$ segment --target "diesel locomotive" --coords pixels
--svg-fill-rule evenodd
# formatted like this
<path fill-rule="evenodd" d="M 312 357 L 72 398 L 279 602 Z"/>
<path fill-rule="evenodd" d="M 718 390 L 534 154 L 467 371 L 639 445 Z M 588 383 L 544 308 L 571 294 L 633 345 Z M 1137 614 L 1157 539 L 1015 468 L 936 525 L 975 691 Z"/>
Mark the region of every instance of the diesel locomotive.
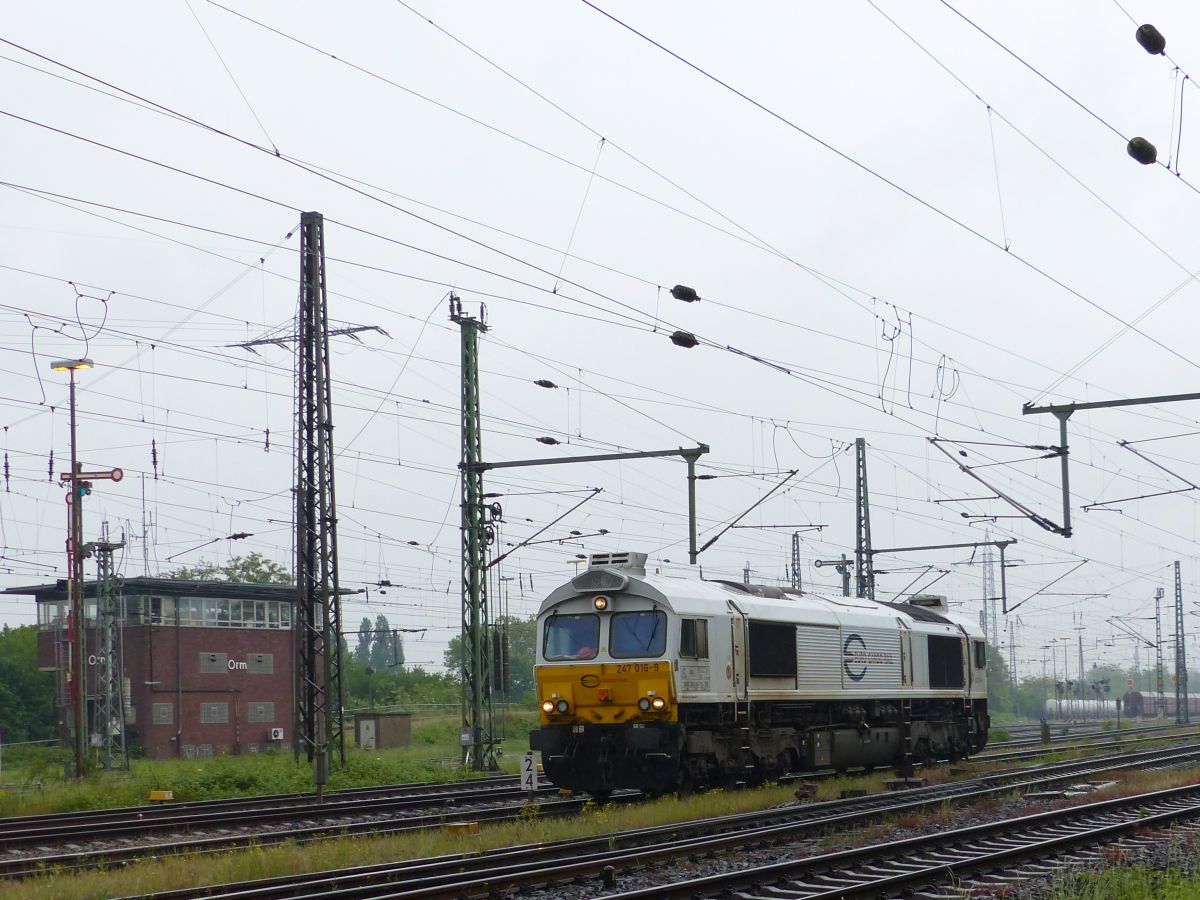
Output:
<path fill-rule="evenodd" d="M 646 574 L 644 553 L 593 554 L 588 568 L 550 594 L 540 607 L 535 671 L 541 726 L 530 734 L 531 749 L 540 752 L 546 778 L 558 786 L 602 796 L 626 788 L 657 792 L 761 782 L 788 772 L 829 768 L 840 770 L 969 756 L 986 746 L 988 727 L 985 637 L 973 619 L 950 612 L 944 598 L 918 595 L 901 604 L 734 582 Z"/>

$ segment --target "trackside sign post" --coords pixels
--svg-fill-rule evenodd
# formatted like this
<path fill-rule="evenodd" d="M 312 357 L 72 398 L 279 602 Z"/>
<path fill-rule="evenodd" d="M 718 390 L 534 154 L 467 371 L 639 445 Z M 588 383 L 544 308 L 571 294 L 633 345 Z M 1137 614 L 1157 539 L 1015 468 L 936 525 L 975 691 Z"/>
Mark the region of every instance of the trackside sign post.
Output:
<path fill-rule="evenodd" d="M 537 769 L 532 752 L 527 752 L 523 758 L 521 770 L 521 790 L 528 792 L 536 792 L 538 788 L 538 782 Z"/>

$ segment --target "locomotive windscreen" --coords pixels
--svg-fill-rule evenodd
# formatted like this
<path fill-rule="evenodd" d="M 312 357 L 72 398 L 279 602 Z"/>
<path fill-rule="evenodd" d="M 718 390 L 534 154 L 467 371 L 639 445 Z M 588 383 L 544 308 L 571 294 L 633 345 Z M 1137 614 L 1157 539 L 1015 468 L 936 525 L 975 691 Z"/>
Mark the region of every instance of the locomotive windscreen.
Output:
<path fill-rule="evenodd" d="M 752 621 L 749 624 L 749 671 L 751 676 L 768 677 L 795 677 L 797 673 L 797 643 L 795 626 L 790 624 L 769 623 Z"/>
<path fill-rule="evenodd" d="M 964 685 L 963 646 L 960 638 L 930 635 L 928 639 L 929 683 L 931 689 L 961 689 Z"/>

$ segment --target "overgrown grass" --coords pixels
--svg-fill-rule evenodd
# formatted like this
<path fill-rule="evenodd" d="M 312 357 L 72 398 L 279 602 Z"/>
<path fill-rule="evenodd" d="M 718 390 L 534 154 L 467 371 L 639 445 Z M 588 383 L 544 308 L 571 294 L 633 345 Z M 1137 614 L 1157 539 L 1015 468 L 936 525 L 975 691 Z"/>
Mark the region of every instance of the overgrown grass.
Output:
<path fill-rule="evenodd" d="M 132 760 L 129 772 L 95 772 L 81 784 L 64 777 L 64 764 L 70 752 L 62 748 L 43 748 L 27 751 L 14 762 L 6 758 L 4 781 L 20 790 L 0 793 L 0 816 L 26 815 L 146 804 L 150 790 L 171 789 L 176 801 L 208 800 L 256 795 L 306 792 L 312 789 L 312 767 L 306 762 L 294 763 L 291 752 L 274 752 L 191 760 Z M 455 781 L 468 776 L 455 763 L 460 756 L 458 716 L 444 715 L 414 720 L 409 747 L 370 751 L 347 747 L 346 766 L 335 765 L 330 774 L 328 790 L 415 781 Z M 497 718 L 508 739 L 509 752 L 500 758 L 502 770 L 515 773 L 519 758 L 527 747 L 527 733 L 536 720 L 536 713 L 522 711 Z"/>
<path fill-rule="evenodd" d="M 1184 874 L 1175 870 L 1155 870 L 1140 865 L 1107 869 L 1103 871 L 1060 876 L 1044 896 L 1051 900 L 1133 900 L 1137 898 L 1155 898 L 1159 900 L 1193 900 L 1200 895 L 1200 874 Z"/>
<path fill-rule="evenodd" d="M 1011 740 L 1011 732 L 1003 728 L 995 728 L 989 730 L 988 737 L 989 741 L 1006 741 Z"/>

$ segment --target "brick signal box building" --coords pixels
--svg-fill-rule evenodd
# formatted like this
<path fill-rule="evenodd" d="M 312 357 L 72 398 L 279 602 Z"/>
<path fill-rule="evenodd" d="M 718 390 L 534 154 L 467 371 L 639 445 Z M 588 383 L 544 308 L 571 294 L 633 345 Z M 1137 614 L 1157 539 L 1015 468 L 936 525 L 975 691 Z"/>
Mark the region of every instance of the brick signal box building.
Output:
<path fill-rule="evenodd" d="M 121 700 L 128 747 L 141 748 L 146 758 L 191 758 L 291 747 L 294 714 L 294 639 L 291 622 L 296 588 L 286 585 L 192 581 L 137 577 L 125 579 L 119 589 L 121 614 L 118 618 L 123 690 Z M 3 590 L 8 595 L 33 595 L 37 604 L 39 668 L 57 673 L 60 738 L 70 745 L 74 729 L 67 675 L 69 659 L 67 581 L 55 583 Z M 100 697 L 96 696 L 97 675 L 96 582 L 87 582 L 84 588 L 87 685 L 87 722 L 92 723 Z"/>

